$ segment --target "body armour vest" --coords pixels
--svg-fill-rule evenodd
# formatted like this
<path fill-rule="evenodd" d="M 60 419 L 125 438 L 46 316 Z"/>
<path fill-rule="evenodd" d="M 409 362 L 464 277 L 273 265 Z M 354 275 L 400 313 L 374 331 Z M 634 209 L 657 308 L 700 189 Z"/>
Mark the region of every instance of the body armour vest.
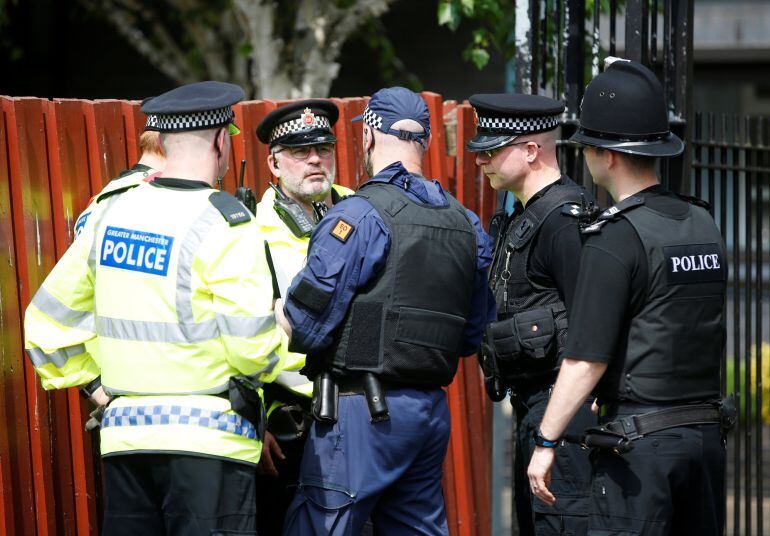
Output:
<path fill-rule="evenodd" d="M 361 372 L 372 372 L 382 379 L 393 383 L 434 387 L 448 385 L 452 380 L 457 369 L 461 340 L 470 311 L 477 265 L 476 232 L 462 205 L 447 193 L 448 206 L 433 206 L 412 201 L 399 187 L 385 183 L 371 183 L 362 187 L 356 195 L 365 198 L 377 211 L 390 232 L 390 248 L 386 263 L 381 275 L 356 294 L 331 347 L 323 352 L 321 360 L 334 376 L 342 377 Z"/>
<path fill-rule="evenodd" d="M 508 224 L 498 242 L 491 272 L 491 287 L 496 300 L 498 321 L 490 326 L 488 336 L 496 340 L 499 371 L 504 383 L 510 386 L 516 382 L 544 376 L 555 370 L 566 344 L 568 321 L 566 308 L 557 288 L 542 286 L 530 280 L 528 273 L 529 262 L 534 241 L 542 224 L 553 211 L 560 210 L 575 217 L 576 229 L 581 195 L 591 200 L 592 196 L 566 176 L 561 183 L 555 184 L 540 198 L 525 209 L 523 213 Z"/>
<path fill-rule="evenodd" d="M 700 206 L 690 205 L 686 216 L 678 218 L 657 212 L 641 203 L 619 214 L 631 223 L 641 240 L 648 262 L 648 284 L 647 297 L 641 311 L 631 319 L 626 346 L 618 357 L 622 370 L 617 390 L 611 397 L 658 404 L 713 400 L 720 396 L 720 365 L 725 343 L 724 305 L 727 273 L 727 261 L 721 235 L 709 213 Z"/>

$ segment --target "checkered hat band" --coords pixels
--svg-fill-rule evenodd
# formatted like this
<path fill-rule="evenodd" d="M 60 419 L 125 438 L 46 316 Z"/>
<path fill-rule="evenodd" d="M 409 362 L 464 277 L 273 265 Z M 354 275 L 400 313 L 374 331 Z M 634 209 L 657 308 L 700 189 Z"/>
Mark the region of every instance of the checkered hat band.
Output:
<path fill-rule="evenodd" d="M 158 118 L 156 115 L 152 114 L 148 114 L 145 126 L 145 129 L 156 129 L 158 126 Z"/>
<path fill-rule="evenodd" d="M 482 117 L 480 116 L 478 120 L 478 127 L 498 131 L 514 131 L 511 133 L 523 133 L 538 132 L 551 129 L 555 127 L 559 124 L 559 116 L 546 116 L 521 118 L 499 117 Z"/>
<path fill-rule="evenodd" d="M 230 123 L 234 117 L 231 107 L 229 106 L 222 108 L 198 112 L 194 112 L 173 114 L 155 114 L 157 124 L 153 127 L 162 132 L 179 132 L 197 130 L 203 130 L 208 128 L 212 128 Z"/>
<path fill-rule="evenodd" d="M 198 426 L 236 434 L 251 439 L 257 438 L 256 430 L 250 422 L 237 414 L 190 407 L 171 405 L 161 406 L 140 406 L 110 407 L 105 412 L 101 424 L 102 428 L 126 426 L 171 425 L 183 425 Z"/>
<path fill-rule="evenodd" d="M 329 120 L 326 116 L 314 115 L 314 119 L 312 124 L 308 125 L 302 117 L 281 123 L 274 128 L 271 133 L 270 138 L 271 143 L 277 139 L 287 135 L 309 130 L 318 129 L 326 129 L 331 130 L 331 125 Z"/>
<path fill-rule="evenodd" d="M 378 130 L 382 130 L 383 121 L 382 117 L 381 117 L 374 112 L 370 110 L 368 106 L 364 109 L 363 119 L 366 124 L 373 128 Z"/>

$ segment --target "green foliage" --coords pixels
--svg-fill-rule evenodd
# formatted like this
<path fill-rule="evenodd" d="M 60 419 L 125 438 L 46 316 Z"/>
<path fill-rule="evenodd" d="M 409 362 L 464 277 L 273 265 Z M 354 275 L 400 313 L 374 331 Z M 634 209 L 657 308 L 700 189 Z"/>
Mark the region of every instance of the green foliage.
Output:
<path fill-rule="evenodd" d="M 515 46 L 514 37 L 516 0 L 438 0 L 437 18 L 439 25 L 445 26 L 455 32 L 464 20 L 475 25 L 472 40 L 467 46 L 463 54 L 464 59 L 473 63 L 480 70 L 488 64 L 491 48 L 500 53 L 506 62 L 515 58 Z M 586 0 L 585 5 L 587 19 L 591 20 L 594 14 L 595 0 Z M 610 4 L 609 0 L 599 0 L 601 13 L 609 12 Z M 549 16 L 556 5 L 555 0 L 545 0 Z M 553 39 L 553 28 L 549 20 L 548 33 L 548 43 Z M 625 5 L 625 0 L 617 0 L 618 7 Z"/>
<path fill-rule="evenodd" d="M 506 58 L 512 57 L 515 52 L 511 36 L 514 22 L 515 0 L 439 0 L 438 7 L 438 19 L 439 25 L 444 25 L 454 32 L 459 26 L 463 19 L 471 20 L 476 26 L 473 32 L 473 38 L 464 51 L 463 56 L 467 61 L 471 61 L 479 69 L 484 68 L 488 63 L 490 56 L 489 49 L 491 47 L 503 54 Z"/>

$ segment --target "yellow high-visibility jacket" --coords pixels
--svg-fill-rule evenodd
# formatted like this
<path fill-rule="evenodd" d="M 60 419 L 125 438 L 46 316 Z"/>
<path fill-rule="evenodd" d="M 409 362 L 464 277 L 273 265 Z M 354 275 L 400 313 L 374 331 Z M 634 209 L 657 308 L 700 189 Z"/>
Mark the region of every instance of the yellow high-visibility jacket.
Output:
<path fill-rule="evenodd" d="M 279 285 L 285 289 L 294 277 L 304 266 L 309 244 L 309 237 L 297 238 L 282 221 L 274 209 L 275 193 L 272 188 L 267 188 L 257 206 L 257 221 L 261 234 L 262 239 L 268 242 Z M 286 365 L 275 381 L 300 396 L 311 397 L 313 384 L 303 375 L 298 372 L 305 364 L 306 355 L 297 353 L 288 353 Z M 342 197 L 352 195 L 354 191 L 339 185 L 332 185 L 333 189 L 336 193 L 335 197 Z"/>
<path fill-rule="evenodd" d="M 26 349 L 46 389 L 84 385 L 101 373 L 101 382 L 108 394 L 119 395 L 107 408 L 101 430 L 102 455 L 144 452 L 181 452 L 223 457 L 257 464 L 262 446 L 253 425 L 232 411 L 225 397 L 230 376 L 248 375 L 258 382 L 271 382 L 282 369 L 288 340 L 273 319 L 271 278 L 261 243 L 256 222 L 232 196 L 192 181 L 178 181 L 179 185 L 152 183 L 109 198 L 96 206 L 79 236 L 55 267 L 32 300 L 25 317 Z M 96 345 L 99 364 L 83 344 L 89 341 Z"/>

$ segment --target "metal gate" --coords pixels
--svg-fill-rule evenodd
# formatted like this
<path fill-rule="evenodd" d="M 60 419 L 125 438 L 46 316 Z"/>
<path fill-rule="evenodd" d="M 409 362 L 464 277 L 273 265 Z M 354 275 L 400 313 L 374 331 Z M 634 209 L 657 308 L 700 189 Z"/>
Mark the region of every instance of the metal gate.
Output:
<path fill-rule="evenodd" d="M 770 504 L 764 489 L 770 489 L 770 469 L 762 463 L 770 458 L 770 254 L 768 239 L 770 231 L 770 120 L 759 118 L 716 117 L 708 112 L 694 113 L 692 102 L 693 66 L 693 41 L 692 28 L 694 0 L 592 0 L 516 0 L 515 36 L 517 55 L 513 65 L 515 91 L 550 96 L 564 101 L 567 108 L 562 140 L 568 139 L 578 124 L 580 103 L 586 83 L 599 72 L 604 56 L 615 55 L 645 63 L 657 73 L 666 93 L 671 129 L 687 142 L 683 156 L 661 162 L 660 181 L 672 190 L 707 199 L 727 245 L 730 268 L 728 291 L 728 339 L 723 362 L 722 386 L 725 393 L 736 393 L 740 410 L 739 420 L 728 441 L 727 498 L 727 535 L 766 535 Z M 581 184 L 592 186 L 579 149 L 560 141 L 559 154 L 562 170 Z M 612 204 L 606 192 L 595 192 L 602 205 Z M 496 514 L 496 534 L 503 534 L 500 516 Z"/>

